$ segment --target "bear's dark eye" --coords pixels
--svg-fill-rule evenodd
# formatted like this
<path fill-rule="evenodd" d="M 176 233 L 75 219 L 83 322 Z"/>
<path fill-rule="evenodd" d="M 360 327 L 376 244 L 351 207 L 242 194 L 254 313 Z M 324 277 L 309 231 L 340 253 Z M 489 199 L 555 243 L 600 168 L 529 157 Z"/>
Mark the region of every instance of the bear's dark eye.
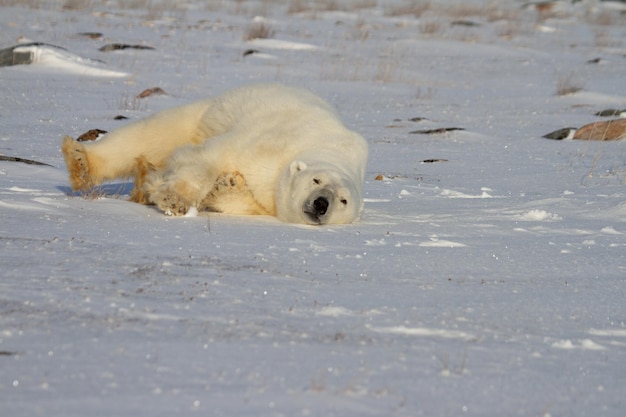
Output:
<path fill-rule="evenodd" d="M 348 201 L 347 203 L 347 200 L 342 198 L 341 200 L 340 198 L 340 202 L 344 205 L 347 205 Z"/>
<path fill-rule="evenodd" d="M 321 183 L 321 180 L 317 178 L 315 178 L 314 177 L 313 182 L 318 185 Z"/>

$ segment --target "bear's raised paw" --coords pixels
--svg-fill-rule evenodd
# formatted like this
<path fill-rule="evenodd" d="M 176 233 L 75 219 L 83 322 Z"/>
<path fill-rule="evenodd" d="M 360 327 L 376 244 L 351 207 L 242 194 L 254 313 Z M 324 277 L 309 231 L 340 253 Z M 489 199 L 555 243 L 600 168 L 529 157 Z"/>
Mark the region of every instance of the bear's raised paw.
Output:
<path fill-rule="evenodd" d="M 247 190 L 247 184 L 245 179 L 242 174 L 237 171 L 231 173 L 227 173 L 222 175 L 218 177 L 214 185 L 212 192 L 216 194 L 227 193 L 237 193 L 243 190 Z"/>
<path fill-rule="evenodd" d="M 68 170 L 70 183 L 74 190 L 86 190 L 95 186 L 90 174 L 89 165 L 85 149 L 83 145 L 67 135 L 62 142 L 62 150 Z"/>

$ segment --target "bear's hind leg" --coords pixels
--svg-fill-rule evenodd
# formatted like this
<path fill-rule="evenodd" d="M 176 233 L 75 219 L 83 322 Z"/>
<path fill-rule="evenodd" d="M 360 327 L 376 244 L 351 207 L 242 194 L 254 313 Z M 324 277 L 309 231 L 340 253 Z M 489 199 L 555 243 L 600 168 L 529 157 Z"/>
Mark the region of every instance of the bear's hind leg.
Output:
<path fill-rule="evenodd" d="M 62 150 L 68 170 L 70 184 L 74 190 L 84 190 L 92 188 L 95 185 L 91 174 L 86 150 L 83 144 L 74 140 L 73 138 L 66 136 L 63 141 L 62 146 Z"/>

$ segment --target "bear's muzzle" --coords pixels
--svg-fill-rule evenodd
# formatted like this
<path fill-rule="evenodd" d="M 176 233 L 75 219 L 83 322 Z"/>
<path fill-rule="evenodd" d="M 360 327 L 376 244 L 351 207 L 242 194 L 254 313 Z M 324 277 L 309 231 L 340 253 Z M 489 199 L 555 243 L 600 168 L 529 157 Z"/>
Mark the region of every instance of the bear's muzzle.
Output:
<path fill-rule="evenodd" d="M 333 191 L 328 188 L 323 188 L 318 190 L 317 190 L 309 196 L 303 205 L 303 211 L 309 223 L 318 225 L 326 223 L 327 216 L 330 212 L 332 208 L 332 203 L 335 197 Z"/>

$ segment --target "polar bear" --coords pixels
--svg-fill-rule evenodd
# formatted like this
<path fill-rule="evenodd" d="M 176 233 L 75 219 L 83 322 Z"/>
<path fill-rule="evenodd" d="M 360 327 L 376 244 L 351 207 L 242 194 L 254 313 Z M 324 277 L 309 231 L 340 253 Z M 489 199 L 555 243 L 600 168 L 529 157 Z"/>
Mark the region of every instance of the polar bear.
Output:
<path fill-rule="evenodd" d="M 362 136 L 346 128 L 330 105 L 307 90 L 276 84 L 256 84 L 237 88 L 218 97 L 157 113 L 150 117 L 118 129 L 93 142 L 78 142 L 69 137 L 64 138 L 62 149 L 70 176 L 70 183 L 75 190 L 84 190 L 112 179 L 134 177 L 135 185 L 131 195 L 131 201 L 156 205 L 168 215 L 184 215 L 191 209 L 237 214 L 257 214 L 272 215 L 285 222 L 317 225 L 350 223 L 359 217 L 363 206 L 362 190 L 369 147 Z"/>

